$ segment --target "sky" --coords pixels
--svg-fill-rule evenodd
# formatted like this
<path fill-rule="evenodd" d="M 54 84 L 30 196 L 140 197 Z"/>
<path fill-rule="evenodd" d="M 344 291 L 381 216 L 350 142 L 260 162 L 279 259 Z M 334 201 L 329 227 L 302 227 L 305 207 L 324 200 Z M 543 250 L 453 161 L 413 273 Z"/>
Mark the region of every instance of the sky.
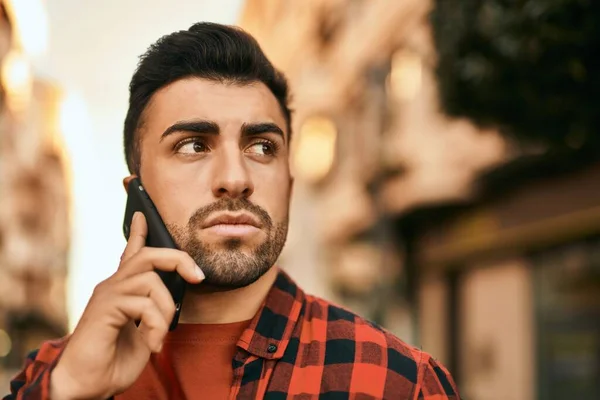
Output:
<path fill-rule="evenodd" d="M 122 180 L 127 174 L 122 145 L 122 129 L 127 107 L 129 81 L 141 54 L 162 35 L 187 28 L 196 21 L 207 21 L 235 24 L 242 7 L 242 0 L 78 0 L 47 0 L 46 4 L 49 26 L 48 48 L 45 54 L 34 59 L 33 66 L 37 74 L 55 80 L 68 94 L 64 110 L 63 133 L 72 170 L 73 224 L 67 295 L 70 328 L 76 324 L 95 286 L 115 272 L 125 244 L 121 229 L 126 198 Z"/>

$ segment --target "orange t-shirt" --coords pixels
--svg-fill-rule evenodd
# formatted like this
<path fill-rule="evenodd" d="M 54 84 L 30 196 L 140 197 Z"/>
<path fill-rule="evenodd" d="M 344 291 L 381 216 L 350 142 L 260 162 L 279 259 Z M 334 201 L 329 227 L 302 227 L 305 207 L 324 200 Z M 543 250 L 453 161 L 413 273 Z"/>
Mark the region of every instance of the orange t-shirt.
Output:
<path fill-rule="evenodd" d="M 167 334 L 161 353 L 152 355 L 149 362 L 136 382 L 122 394 L 116 396 L 115 400 L 132 400 L 136 399 L 161 400 L 171 400 L 204 398 L 209 399 L 228 399 L 233 376 L 232 361 L 235 354 L 237 341 L 250 321 L 225 324 L 181 324 L 173 331 Z"/>

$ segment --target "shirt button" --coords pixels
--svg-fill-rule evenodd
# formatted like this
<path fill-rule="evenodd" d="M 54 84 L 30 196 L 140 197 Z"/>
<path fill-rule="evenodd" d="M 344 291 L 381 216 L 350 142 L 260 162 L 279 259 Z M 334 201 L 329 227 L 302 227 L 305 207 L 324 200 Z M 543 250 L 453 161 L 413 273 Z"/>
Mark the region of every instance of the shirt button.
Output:
<path fill-rule="evenodd" d="M 271 353 L 275 353 L 277 350 L 277 346 L 274 344 L 269 344 L 267 348 L 267 352 L 273 354 Z"/>

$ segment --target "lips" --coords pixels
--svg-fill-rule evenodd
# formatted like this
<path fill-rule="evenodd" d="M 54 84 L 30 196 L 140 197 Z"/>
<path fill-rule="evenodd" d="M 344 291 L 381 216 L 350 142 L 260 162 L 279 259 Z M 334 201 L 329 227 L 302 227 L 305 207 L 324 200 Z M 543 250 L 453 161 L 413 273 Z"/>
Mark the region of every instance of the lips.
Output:
<path fill-rule="evenodd" d="M 235 225 L 244 226 L 251 226 L 257 228 L 261 228 L 261 225 L 258 219 L 249 214 L 223 214 L 217 215 L 213 217 L 208 218 L 201 228 L 208 228 L 220 225 L 231 226 L 237 226 Z"/>

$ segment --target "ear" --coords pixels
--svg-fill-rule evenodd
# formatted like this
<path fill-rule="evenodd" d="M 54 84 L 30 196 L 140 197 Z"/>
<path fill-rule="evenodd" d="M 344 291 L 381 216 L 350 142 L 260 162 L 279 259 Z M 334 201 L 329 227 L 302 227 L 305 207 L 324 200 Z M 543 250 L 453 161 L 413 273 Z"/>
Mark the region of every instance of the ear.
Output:
<path fill-rule="evenodd" d="M 136 175 L 129 175 L 123 179 L 123 185 L 126 192 L 128 191 L 128 187 L 131 180 L 137 177 Z"/>

